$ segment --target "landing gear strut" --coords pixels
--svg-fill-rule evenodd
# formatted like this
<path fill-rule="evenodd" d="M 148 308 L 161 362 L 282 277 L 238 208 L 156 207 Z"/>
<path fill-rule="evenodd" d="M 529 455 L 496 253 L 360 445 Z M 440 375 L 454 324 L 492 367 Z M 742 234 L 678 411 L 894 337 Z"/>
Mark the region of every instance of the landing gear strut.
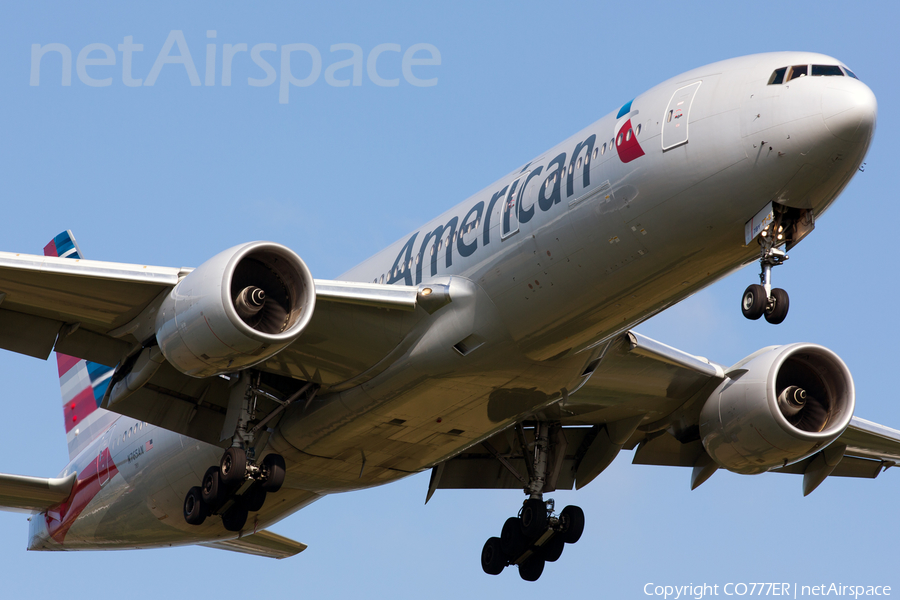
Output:
<path fill-rule="evenodd" d="M 789 257 L 783 250 L 777 247 L 780 226 L 777 222 L 769 227 L 773 230 L 770 234 L 768 227 L 761 235 L 760 240 L 761 249 L 759 262 L 761 266 L 760 284 L 749 285 L 742 296 L 741 309 L 743 314 L 747 319 L 756 320 L 763 316 L 769 323 L 776 324 L 783 322 L 787 315 L 789 307 L 789 298 L 787 292 L 780 288 L 772 288 L 771 279 L 771 272 L 772 268 L 783 264 Z"/>
<path fill-rule="evenodd" d="M 186 495 L 184 505 L 184 518 L 190 524 L 200 526 L 209 515 L 221 515 L 223 526 L 230 531 L 241 531 L 246 523 L 249 512 L 261 511 L 268 493 L 278 492 L 284 483 L 286 471 L 284 458 L 277 454 L 267 454 L 260 463 L 254 460 L 255 449 L 254 445 L 256 432 L 275 415 L 271 413 L 260 420 L 256 418 L 257 394 L 263 394 L 286 407 L 311 387 L 307 386 L 285 400 L 280 400 L 260 389 L 258 377 L 242 374 L 235 388 L 235 404 L 241 413 L 232 441 L 232 446 L 224 452 L 218 466 L 211 466 L 206 472 L 199 486 L 192 487 Z"/>
<path fill-rule="evenodd" d="M 567 505 L 557 516 L 554 500 L 542 498 L 550 463 L 550 447 L 549 424 L 539 422 L 535 428 L 533 461 L 530 465 L 528 482 L 524 490 L 529 496 L 524 502 L 517 516 L 507 519 L 501 531 L 500 537 L 490 537 L 484 545 L 481 554 L 482 567 L 486 574 L 497 575 L 507 566 L 517 565 L 521 579 L 535 582 L 541 575 L 547 562 L 554 562 L 559 559 L 566 544 L 573 544 L 579 540 L 584 528 L 584 514 L 581 508 Z M 519 427 L 520 439 L 524 438 Z"/>

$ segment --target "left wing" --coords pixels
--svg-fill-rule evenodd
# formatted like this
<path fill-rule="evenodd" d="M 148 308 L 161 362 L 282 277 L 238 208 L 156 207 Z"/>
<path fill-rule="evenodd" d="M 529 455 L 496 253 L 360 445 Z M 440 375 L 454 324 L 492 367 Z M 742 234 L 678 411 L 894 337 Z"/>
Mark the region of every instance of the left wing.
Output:
<path fill-rule="evenodd" d="M 550 471 L 545 490 L 581 488 L 589 483 L 607 467 L 622 449 L 635 449 L 633 464 L 693 467 L 691 485 L 697 488 L 719 467 L 707 455 L 698 432 L 699 410 L 715 388 L 730 376 L 737 380 L 745 373 L 742 369 L 728 368 L 671 347 L 634 332 L 628 332 L 609 342 L 586 366 L 582 383 L 555 405 L 533 416 L 535 421 L 552 421 Z M 832 443 L 813 455 L 773 471 L 803 475 L 803 495 L 811 493 L 827 476 L 872 478 L 900 461 L 900 431 L 853 416 L 844 432 Z M 532 459 L 529 452 L 535 431 L 526 421 L 433 468 L 427 499 L 439 488 L 522 488 L 526 484 Z"/>

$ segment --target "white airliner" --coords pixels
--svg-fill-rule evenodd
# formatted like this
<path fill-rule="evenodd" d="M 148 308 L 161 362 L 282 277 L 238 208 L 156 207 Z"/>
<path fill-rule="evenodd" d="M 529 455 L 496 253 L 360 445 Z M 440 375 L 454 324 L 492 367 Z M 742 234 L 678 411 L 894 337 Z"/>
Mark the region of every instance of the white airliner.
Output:
<path fill-rule="evenodd" d="M 772 271 L 807 234 L 859 169 L 873 136 L 877 109 L 872 91 L 838 60 L 818 53 L 783 52 L 735 58 L 690 71 L 652 88 L 344 274 L 338 281 L 315 280 L 297 254 L 276 243 L 252 242 L 223 251 L 194 270 L 86 261 L 68 231 L 56 237 L 41 256 L 0 252 L 0 348 L 45 359 L 56 351 L 71 461 L 56 479 L 0 475 L 0 506 L 31 512 L 29 550 L 144 548 L 192 543 L 283 559 L 306 548 L 265 528 L 327 494 L 380 485 L 431 468 L 428 498 L 440 488 L 520 488 L 527 496 L 482 548 L 482 567 L 491 575 L 515 564 L 522 579 L 533 580 L 583 533 L 584 512 L 574 505 L 557 510 L 547 493 L 587 485 L 625 448 L 634 451 L 634 463 L 691 467 L 691 487 L 699 486 L 719 468 L 749 474 L 771 471 L 801 474 L 804 496 L 830 475 L 871 478 L 900 459 L 900 432 L 855 417 L 854 383 L 844 362 L 831 350 L 808 342 L 762 348 L 732 366 L 721 365 L 642 336 L 631 328 L 746 264 L 760 261 L 760 283 L 750 285 L 740 301 L 745 317 L 779 323 L 788 315 L 788 293 L 772 286 Z"/>

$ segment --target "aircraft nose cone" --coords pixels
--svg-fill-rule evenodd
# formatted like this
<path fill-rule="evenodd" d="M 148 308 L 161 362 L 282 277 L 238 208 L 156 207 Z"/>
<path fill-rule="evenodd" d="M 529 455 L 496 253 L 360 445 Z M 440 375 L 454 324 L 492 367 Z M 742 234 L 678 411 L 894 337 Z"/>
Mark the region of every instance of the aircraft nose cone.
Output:
<path fill-rule="evenodd" d="M 836 137 L 847 142 L 858 143 L 866 142 L 873 135 L 877 113 L 877 101 L 872 91 L 865 85 L 855 80 L 852 86 L 838 89 L 834 88 L 828 88 L 823 96 L 823 117 L 826 125 L 830 132 Z"/>

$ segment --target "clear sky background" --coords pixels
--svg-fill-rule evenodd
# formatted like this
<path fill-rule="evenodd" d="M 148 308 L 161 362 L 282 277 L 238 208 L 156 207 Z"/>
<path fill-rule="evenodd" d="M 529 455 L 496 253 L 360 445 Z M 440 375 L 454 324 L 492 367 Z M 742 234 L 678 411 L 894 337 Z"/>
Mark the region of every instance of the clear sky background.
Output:
<path fill-rule="evenodd" d="M 879 98 L 878 127 L 865 167 L 774 277 L 791 294 L 791 314 L 782 326 L 746 321 L 739 313 L 740 292 L 757 278 L 757 266 L 740 271 L 637 328 L 639 332 L 727 365 L 766 345 L 802 341 L 822 343 L 840 354 L 855 375 L 857 415 L 900 428 L 897 386 L 897 255 L 900 86 L 896 2 L 612 2 L 538 3 L 158 2 L 135 8 L 117 2 L 7 3 L 0 9 L 0 250 L 36 253 L 59 231 L 72 228 L 87 258 L 170 266 L 196 266 L 231 245 L 258 239 L 278 241 L 298 251 L 318 278 L 334 277 L 659 82 L 694 67 L 734 56 L 776 50 L 812 50 L 835 56 L 853 69 Z M 830 479 L 805 499 L 797 475 L 740 476 L 721 471 L 692 493 L 687 469 L 631 465 L 626 452 L 585 490 L 554 493 L 558 505 L 579 504 L 587 514 L 586 534 L 533 584 L 523 583 L 512 568 L 495 578 L 482 573 L 479 563 L 481 545 L 516 511 L 523 497 L 518 491 L 439 491 L 426 507 L 427 472 L 386 487 L 326 498 L 271 528 L 310 545 L 306 553 L 278 562 L 198 547 L 130 552 L 27 553 L 25 515 L 0 512 L 0 594 L 5 598 L 174 598 L 178 597 L 453 598 L 511 597 L 529 592 L 560 597 L 640 599 L 644 584 L 759 582 L 889 585 L 900 595 L 898 560 L 900 470 L 890 470 L 874 481 Z M 55 364 L 2 352 L 0 472 L 55 476 L 67 460 Z M 89 87 L 76 75 L 76 56 L 88 44 L 120 45 L 128 35 L 145 50 L 134 55 L 132 77 L 145 79 L 172 30 L 181 30 L 203 82 L 207 42 L 216 42 L 215 86 L 192 86 L 183 66 L 167 65 L 152 86 L 125 86 L 118 51 L 115 66 L 88 66 L 88 76 L 113 79 L 108 87 Z M 246 79 L 265 77 L 245 53 L 235 58 L 231 87 L 221 86 L 222 46 L 226 44 L 312 44 L 323 56 L 322 74 L 310 87 L 290 89 L 287 104 L 279 104 L 279 83 L 255 88 Z M 378 44 L 432 44 L 440 51 L 441 65 L 414 71 L 439 80 L 434 87 L 413 87 L 402 77 L 399 54 L 384 54 L 377 64 L 381 78 L 401 78 L 397 87 L 377 87 L 364 72 L 361 86 L 333 87 L 325 82 L 325 68 L 347 54 L 331 54 L 332 44 L 355 43 L 367 54 Z M 62 86 L 58 55 L 44 57 L 38 86 L 30 86 L 31 44 L 65 44 L 72 52 L 72 85 Z M 297 53 L 293 69 L 300 78 L 311 68 Z M 278 70 L 278 53 L 263 54 Z"/>

